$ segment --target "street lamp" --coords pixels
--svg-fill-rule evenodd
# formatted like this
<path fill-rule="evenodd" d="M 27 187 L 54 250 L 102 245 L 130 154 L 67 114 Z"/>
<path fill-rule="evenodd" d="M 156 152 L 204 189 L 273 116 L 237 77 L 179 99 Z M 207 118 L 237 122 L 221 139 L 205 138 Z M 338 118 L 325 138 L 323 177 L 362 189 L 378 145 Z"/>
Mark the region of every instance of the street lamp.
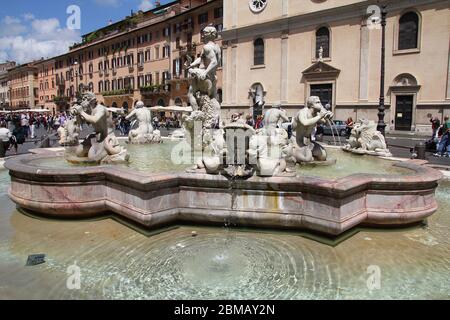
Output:
<path fill-rule="evenodd" d="M 75 70 L 76 85 L 75 92 L 75 98 L 78 99 L 78 92 L 79 94 L 78 89 L 79 91 L 78 84 L 78 62 L 76 61 L 74 62 Z"/>
<path fill-rule="evenodd" d="M 379 131 L 385 136 L 385 132 L 386 124 L 384 121 L 385 113 L 385 73 L 385 53 L 386 31 L 386 20 L 387 14 L 386 5 L 382 5 L 381 16 L 382 37 L 381 54 L 381 66 L 380 89 L 380 94 L 378 111 L 378 117 L 379 119 L 377 129 Z"/>

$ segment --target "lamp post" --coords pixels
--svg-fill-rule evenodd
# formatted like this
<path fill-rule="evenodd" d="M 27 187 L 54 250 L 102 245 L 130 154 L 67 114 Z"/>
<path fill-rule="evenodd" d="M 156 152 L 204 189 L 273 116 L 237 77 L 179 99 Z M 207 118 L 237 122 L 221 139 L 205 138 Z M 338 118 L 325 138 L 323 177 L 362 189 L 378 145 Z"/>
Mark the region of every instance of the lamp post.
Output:
<path fill-rule="evenodd" d="M 385 132 L 386 124 L 384 121 L 385 113 L 385 73 L 385 53 L 386 31 L 386 20 L 387 14 L 386 5 L 382 5 L 381 18 L 382 36 L 381 55 L 381 66 L 380 89 L 380 94 L 378 111 L 378 117 L 379 119 L 377 129 L 379 131 L 385 136 Z"/>
<path fill-rule="evenodd" d="M 79 91 L 78 84 L 78 62 L 76 61 L 74 62 L 75 70 L 75 76 L 76 82 L 75 95 L 75 99 L 78 99 L 78 92 L 79 94 L 78 89 Z"/>

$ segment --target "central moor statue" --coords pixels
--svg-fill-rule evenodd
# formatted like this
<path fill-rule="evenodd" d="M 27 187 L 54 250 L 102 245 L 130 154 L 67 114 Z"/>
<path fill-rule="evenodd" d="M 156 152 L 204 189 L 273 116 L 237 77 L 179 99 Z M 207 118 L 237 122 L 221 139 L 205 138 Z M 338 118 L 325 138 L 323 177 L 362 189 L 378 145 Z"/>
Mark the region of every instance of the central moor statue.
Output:
<path fill-rule="evenodd" d="M 300 110 L 293 120 L 292 123 L 293 130 L 295 130 L 296 138 L 293 150 L 293 155 L 298 163 L 308 163 L 316 161 L 327 161 L 327 154 L 325 149 L 320 144 L 313 142 L 311 138 L 313 131 L 317 124 L 325 123 L 327 119 L 331 120 L 334 116 L 333 113 L 324 108 L 318 96 L 312 96 L 308 98 L 306 106 Z"/>

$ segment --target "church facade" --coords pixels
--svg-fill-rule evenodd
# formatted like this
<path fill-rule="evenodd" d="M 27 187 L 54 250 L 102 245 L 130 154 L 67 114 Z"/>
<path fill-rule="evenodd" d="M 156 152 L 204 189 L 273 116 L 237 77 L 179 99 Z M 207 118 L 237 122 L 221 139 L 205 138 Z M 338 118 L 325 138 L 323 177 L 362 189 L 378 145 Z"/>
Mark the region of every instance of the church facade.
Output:
<path fill-rule="evenodd" d="M 376 2 L 363 0 L 256 0 L 246 1 L 230 0 L 224 2 L 223 61 L 223 98 L 222 109 L 223 117 L 230 118 L 232 113 L 241 112 L 255 116 L 262 113 L 265 107 L 280 103 L 290 116 L 305 105 L 307 96 L 316 95 L 335 112 L 335 119 L 344 121 L 348 118 L 378 120 L 377 114 L 380 96 L 381 61 L 381 6 L 386 5 L 387 14 L 385 60 L 385 98 L 387 131 L 426 132 L 431 130 L 429 118 L 436 116 L 443 119 L 445 115 L 450 115 L 450 8 L 448 0 L 393 0 Z"/>

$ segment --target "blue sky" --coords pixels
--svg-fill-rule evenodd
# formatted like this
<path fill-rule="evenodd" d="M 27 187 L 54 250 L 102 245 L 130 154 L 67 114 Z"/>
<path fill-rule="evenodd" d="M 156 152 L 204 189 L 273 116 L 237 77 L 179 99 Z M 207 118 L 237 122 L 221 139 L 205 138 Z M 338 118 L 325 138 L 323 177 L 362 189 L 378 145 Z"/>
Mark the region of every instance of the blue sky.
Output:
<path fill-rule="evenodd" d="M 80 40 L 80 36 L 107 25 L 110 20 L 114 22 L 118 21 L 130 14 L 132 10 L 136 12 L 140 9 L 148 10 L 154 6 L 154 0 L 8 0 L 3 0 L 0 9 L 0 62 L 7 60 L 12 60 L 22 63 L 43 57 L 47 58 L 67 52 L 68 46 Z M 65 12 L 70 5 L 75 5 L 79 7 L 81 12 L 80 29 L 73 30 L 67 27 L 67 21 L 70 15 Z M 171 0 L 162 0 L 160 4 L 165 4 Z"/>

